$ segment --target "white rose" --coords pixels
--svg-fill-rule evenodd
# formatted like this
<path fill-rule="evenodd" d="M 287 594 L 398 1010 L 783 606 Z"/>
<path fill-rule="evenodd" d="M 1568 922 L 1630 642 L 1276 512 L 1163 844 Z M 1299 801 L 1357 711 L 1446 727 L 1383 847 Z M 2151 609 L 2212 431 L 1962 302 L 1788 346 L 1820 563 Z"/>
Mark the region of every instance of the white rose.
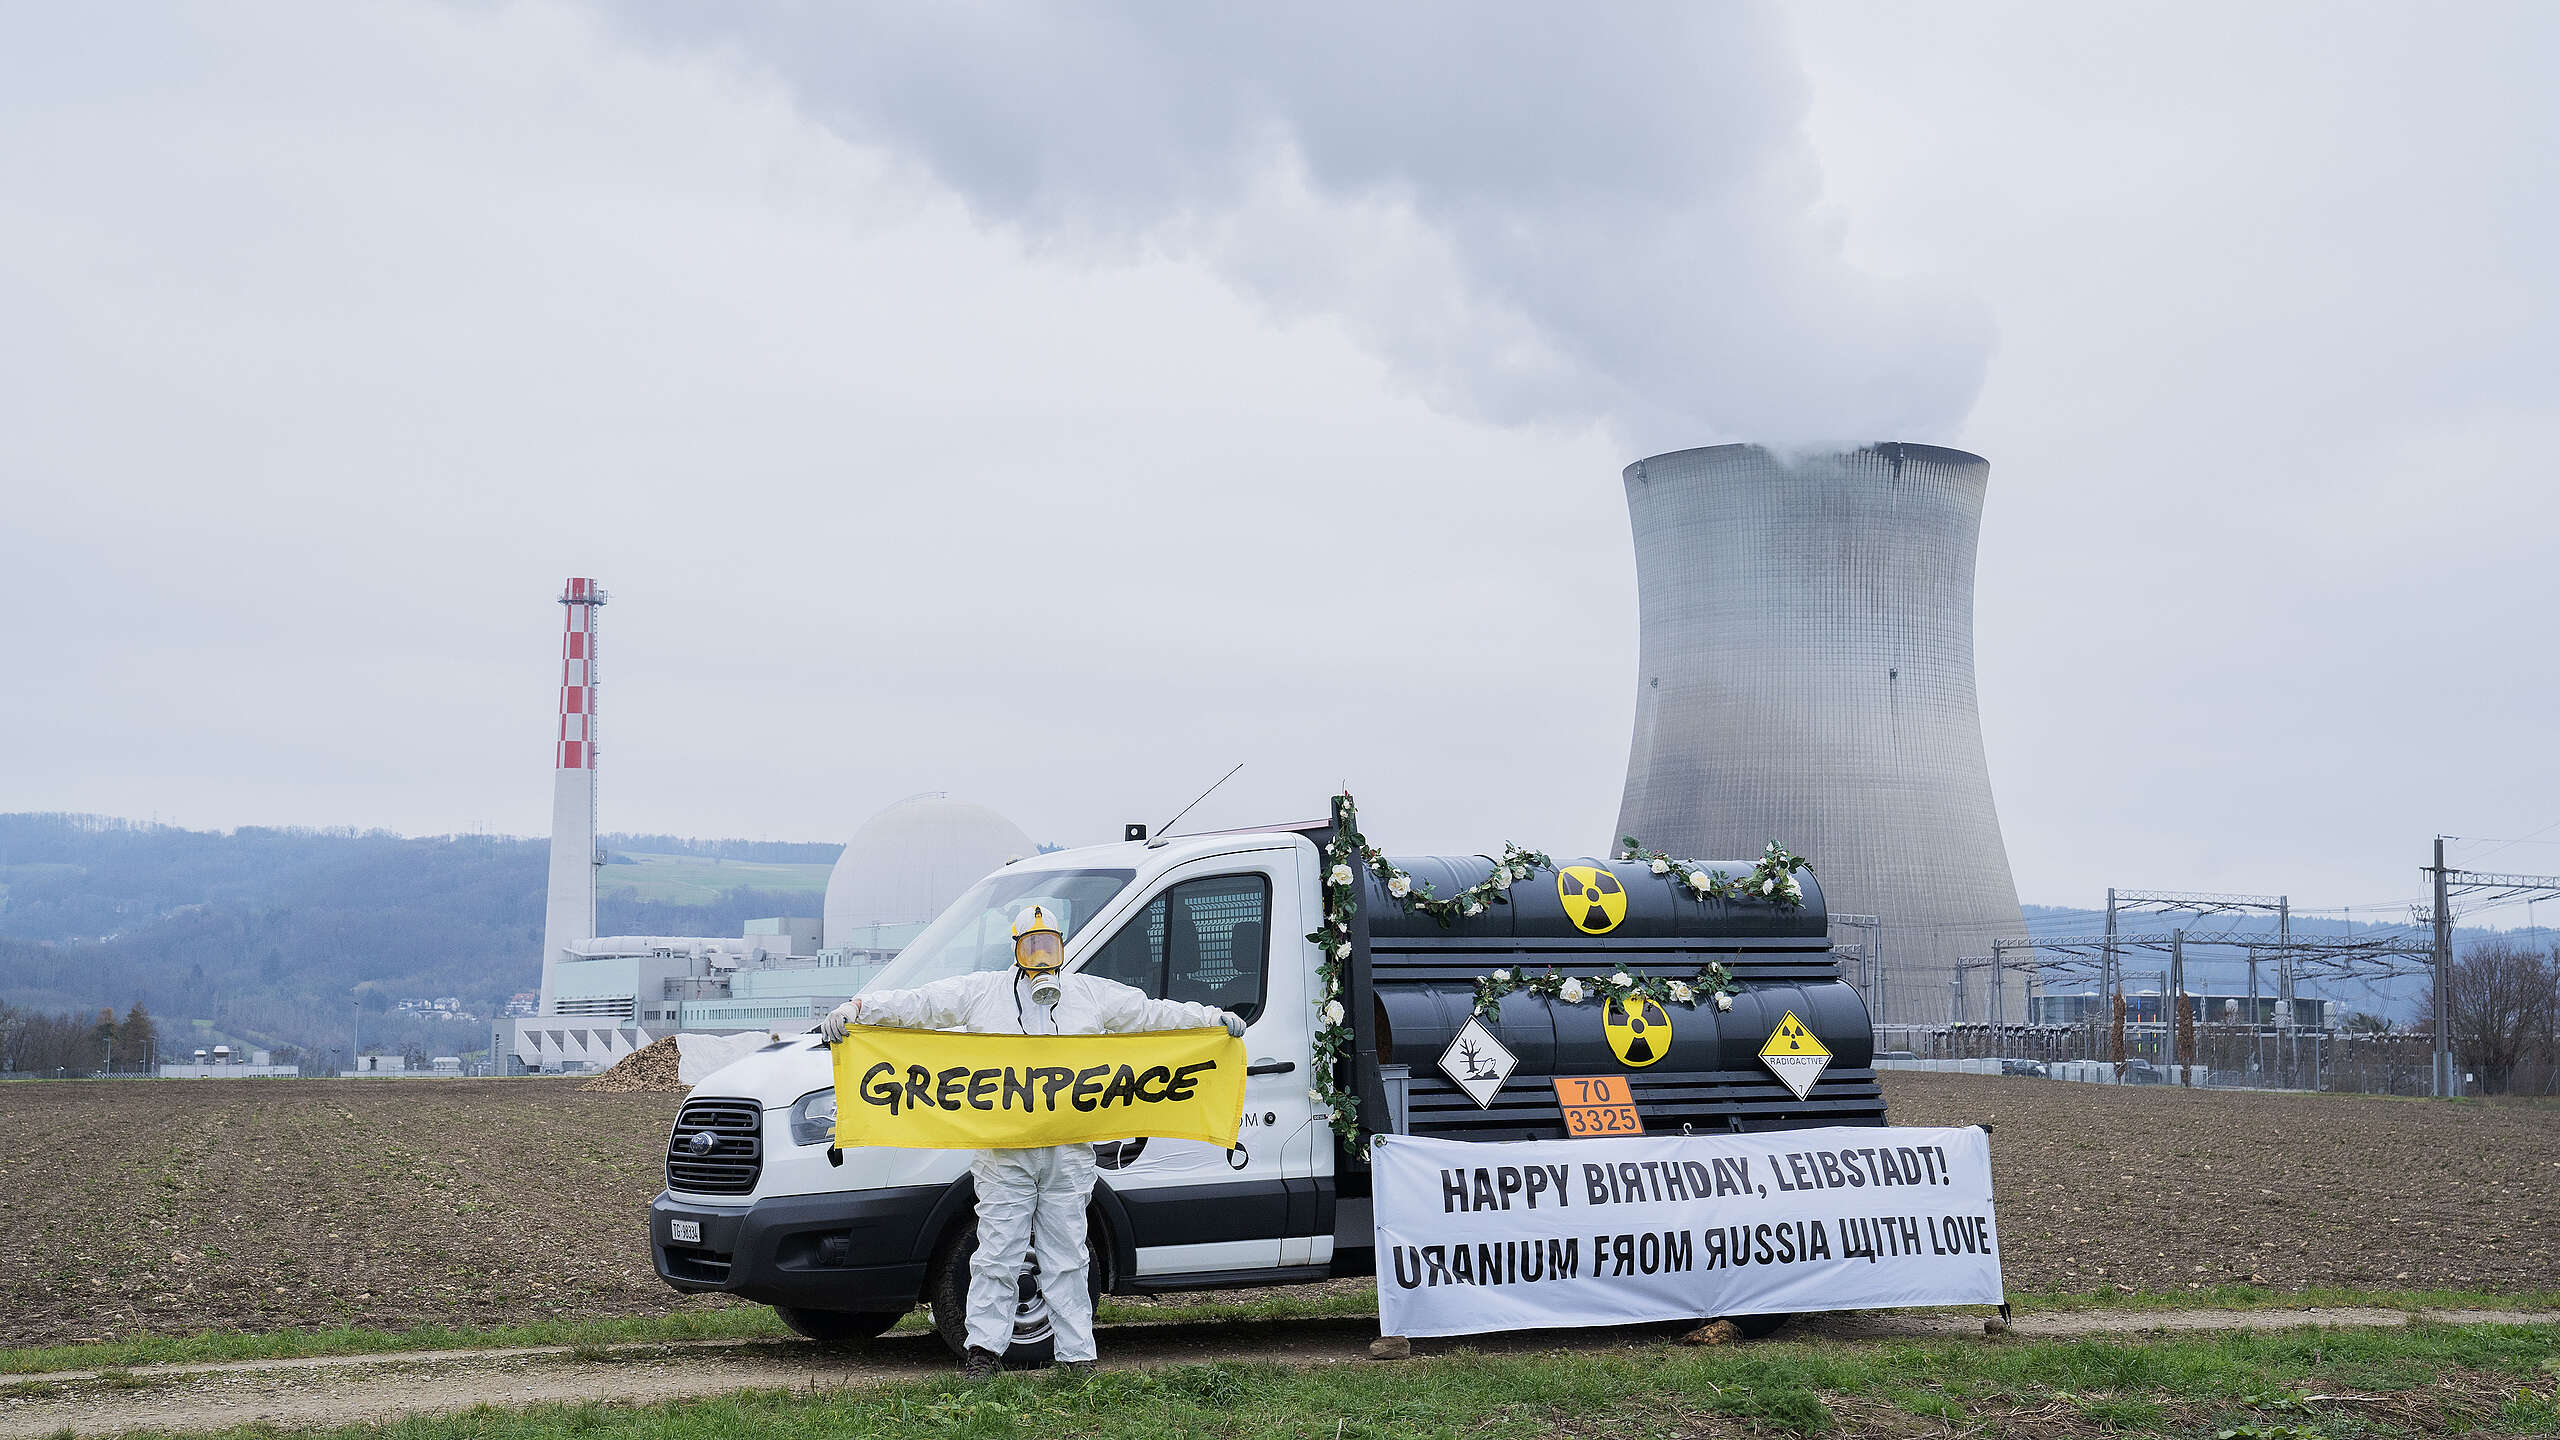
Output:
<path fill-rule="evenodd" d="M 1408 895 L 1412 887 L 1409 877 L 1400 874 L 1390 879 L 1387 886 L 1388 893 L 1394 898 L 1401 899 Z"/>
<path fill-rule="evenodd" d="M 1787 895 L 1791 898 L 1800 900 L 1802 896 L 1802 889 L 1800 883 L 1790 874 L 1785 880 L 1785 888 Z"/>
<path fill-rule="evenodd" d="M 1338 863 L 1329 871 L 1328 884 L 1335 887 L 1347 887 L 1353 882 L 1353 872 L 1347 864 Z"/>
<path fill-rule="evenodd" d="M 1486 883 L 1491 890 L 1507 890 L 1511 883 L 1511 875 L 1507 868 L 1497 867 Z"/>
<path fill-rule="evenodd" d="M 1496 969 L 1492 974 L 1491 978 L 1496 982 L 1507 983 L 1511 977 L 1510 972 L 1506 969 Z"/>
<path fill-rule="evenodd" d="M 1336 944 L 1333 950 L 1334 957 L 1338 960 L 1347 960 L 1352 957 L 1353 949 L 1348 943 Z"/>
<path fill-rule="evenodd" d="M 1775 887 L 1775 883 L 1774 879 L 1765 879 L 1761 888 L 1761 893 L 1765 896 L 1773 892 Z"/>
<path fill-rule="evenodd" d="M 1704 872 L 1691 871 L 1686 878 L 1689 885 L 1696 891 L 1703 893 L 1710 888 L 1710 879 Z"/>
<path fill-rule="evenodd" d="M 1688 1003 L 1693 1000 L 1694 992 L 1686 982 L 1675 980 L 1669 982 L 1668 988 L 1673 999 L 1680 1003 Z"/>
<path fill-rule="evenodd" d="M 1530 866 L 1523 864 L 1512 868 L 1512 877 L 1517 881 L 1524 882 L 1531 878 L 1532 870 Z"/>
<path fill-rule="evenodd" d="M 1651 872 L 1657 876 L 1667 874 L 1671 867 L 1667 859 L 1656 858 L 1650 864 Z"/>
<path fill-rule="evenodd" d="M 1617 988 L 1624 989 L 1631 987 L 1634 983 L 1629 975 L 1623 971 L 1613 972 L 1609 979 L 1610 983 Z"/>
<path fill-rule="evenodd" d="M 1720 1011 L 1730 1011 L 1732 1007 L 1732 997 L 1728 994 L 1719 991 L 1714 997 L 1715 1008 Z"/>
<path fill-rule="evenodd" d="M 1479 913 L 1482 907 L 1473 899 L 1469 899 L 1461 907 L 1461 914 L 1468 916 L 1473 916 Z"/>
<path fill-rule="evenodd" d="M 1558 992 L 1558 998 L 1569 1004 L 1578 1004 L 1584 998 L 1584 991 L 1578 979 L 1569 977 L 1563 983 Z"/>
<path fill-rule="evenodd" d="M 1328 1001 L 1322 1013 L 1328 1025 L 1338 1025 L 1342 1023 L 1346 1012 L 1340 1002 L 1336 1001 Z"/>

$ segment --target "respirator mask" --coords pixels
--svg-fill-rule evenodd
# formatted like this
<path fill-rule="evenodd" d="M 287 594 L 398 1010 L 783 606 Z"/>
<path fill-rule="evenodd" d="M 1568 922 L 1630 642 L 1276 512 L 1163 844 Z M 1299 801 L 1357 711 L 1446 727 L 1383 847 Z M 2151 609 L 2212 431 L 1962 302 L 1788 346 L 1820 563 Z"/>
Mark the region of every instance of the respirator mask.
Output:
<path fill-rule="evenodd" d="M 1035 1004 L 1055 1006 L 1063 996 L 1060 969 L 1063 962 L 1063 937 L 1052 915 L 1043 906 L 1031 906 L 1017 918 L 1014 926 L 1015 966 L 1030 980 L 1030 995 Z"/>

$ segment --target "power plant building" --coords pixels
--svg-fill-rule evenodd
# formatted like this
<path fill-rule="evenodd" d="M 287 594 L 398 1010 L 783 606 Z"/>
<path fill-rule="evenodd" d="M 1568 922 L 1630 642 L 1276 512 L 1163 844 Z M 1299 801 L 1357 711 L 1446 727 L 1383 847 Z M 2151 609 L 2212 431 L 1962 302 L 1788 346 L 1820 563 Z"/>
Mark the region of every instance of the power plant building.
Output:
<path fill-rule="evenodd" d="M 2026 1018 L 2024 977 L 2009 976 L 1995 1017 L 1992 971 L 1959 962 L 1992 955 L 1992 941 L 2026 934 L 1991 793 L 1979 721 L 1973 658 L 1973 581 L 1989 464 L 1976 454 L 1889 442 L 1845 453 L 1782 455 L 1754 445 L 1726 445 L 1654 455 L 1624 469 L 1638 576 L 1640 647 L 1636 715 L 1619 829 L 1650 847 L 1709 862 L 1752 859 L 1773 839 L 1809 859 L 1835 920 L 1835 939 L 1865 950 L 1850 967 L 1878 1024 L 1920 1024 L 1959 1018 L 1976 1021 Z"/>
<path fill-rule="evenodd" d="M 554 739 L 554 804 L 537 1013 L 512 1017 L 503 1073 L 584 1071 L 604 1068 L 658 1037 L 679 1032 L 800 1031 L 850 996 L 965 889 L 1007 862 L 1035 853 L 1029 837 L 1000 814 L 934 793 L 910 797 L 881 811 L 856 832 L 830 872 L 822 916 L 748 920 L 740 937 L 597 935 L 597 874 L 605 859 L 597 844 L 596 613 L 608 598 L 592 579 L 571 578 L 559 598 L 565 611 L 557 734 Z"/>

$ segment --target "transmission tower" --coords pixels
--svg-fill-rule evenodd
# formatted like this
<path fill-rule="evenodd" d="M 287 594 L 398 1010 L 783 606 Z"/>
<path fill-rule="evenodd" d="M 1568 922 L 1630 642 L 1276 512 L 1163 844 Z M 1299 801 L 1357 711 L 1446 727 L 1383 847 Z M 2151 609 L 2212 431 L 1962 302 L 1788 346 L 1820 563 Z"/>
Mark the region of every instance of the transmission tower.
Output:
<path fill-rule="evenodd" d="M 2480 872 L 2447 867 L 2444 853 L 2446 836 L 2434 840 L 2434 864 L 2421 868 L 2433 884 L 2433 908 L 2420 914 L 2431 924 L 2433 1080 L 2432 1095 L 2449 1098 L 2460 1094 L 2460 1078 L 2455 1066 L 2451 1040 L 2452 994 L 2452 935 L 2455 913 L 2452 901 L 2456 896 L 2480 897 L 2490 902 L 2522 899 L 2529 902 L 2560 897 L 2560 877 Z"/>

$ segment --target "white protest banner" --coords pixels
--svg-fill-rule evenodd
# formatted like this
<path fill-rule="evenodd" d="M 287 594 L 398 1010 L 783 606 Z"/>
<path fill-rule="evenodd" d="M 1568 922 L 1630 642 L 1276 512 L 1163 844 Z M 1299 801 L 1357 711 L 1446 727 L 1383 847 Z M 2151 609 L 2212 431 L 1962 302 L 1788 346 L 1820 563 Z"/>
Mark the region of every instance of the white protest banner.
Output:
<path fill-rule="evenodd" d="M 1759 1314 L 1950 1304 L 2000 1304 L 2003 1298 L 1986 1134 L 1978 1128 L 1829 1127 L 1728 1136 L 1473 1142 L 1409 1136 L 1383 1136 L 1372 1156 L 1381 1333 L 1428 1336 Z"/>

